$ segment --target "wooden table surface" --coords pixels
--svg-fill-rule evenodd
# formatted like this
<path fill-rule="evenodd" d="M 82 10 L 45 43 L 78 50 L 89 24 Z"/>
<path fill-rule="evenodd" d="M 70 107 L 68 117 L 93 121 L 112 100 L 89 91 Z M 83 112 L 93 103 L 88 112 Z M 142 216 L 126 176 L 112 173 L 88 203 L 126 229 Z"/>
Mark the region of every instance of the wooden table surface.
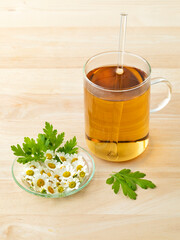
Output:
<path fill-rule="evenodd" d="M 180 239 L 180 207 L 179 203 L 180 191 L 180 91 L 180 0 L 174 0 L 84 0 L 30 0 L 0 0 L 0 137 L 0 240 L 60 239 L 67 240 L 107 240 L 111 239 L 116 240 L 142 239 L 149 240 L 175 240 Z M 68 198 L 51 200 L 31 195 L 25 192 L 16 185 L 11 176 L 11 166 L 14 158 L 9 147 L 13 144 L 21 143 L 24 136 L 34 137 L 41 131 L 45 121 L 49 121 L 60 131 L 65 131 L 67 138 L 77 135 L 79 145 L 87 148 L 84 135 L 83 92 L 82 66 L 89 57 L 99 52 L 110 50 L 116 50 L 118 45 L 119 17 L 120 12 L 128 12 L 128 24 L 126 44 L 126 50 L 144 56 L 150 63 L 153 69 L 152 76 L 164 76 L 173 84 L 173 94 L 171 102 L 164 110 L 151 115 L 150 126 L 150 143 L 148 149 L 139 157 L 135 160 L 123 163 L 111 163 L 95 158 L 96 170 L 93 180 L 86 188 L 77 194 Z M 123 168 L 128 168 L 145 172 L 148 178 L 157 184 L 157 189 L 151 190 L 138 189 L 138 197 L 135 201 L 128 199 L 121 194 L 115 195 L 105 181 L 111 171 L 117 171 Z M 152 101 L 155 105 L 165 94 L 161 88 L 152 88 Z"/>

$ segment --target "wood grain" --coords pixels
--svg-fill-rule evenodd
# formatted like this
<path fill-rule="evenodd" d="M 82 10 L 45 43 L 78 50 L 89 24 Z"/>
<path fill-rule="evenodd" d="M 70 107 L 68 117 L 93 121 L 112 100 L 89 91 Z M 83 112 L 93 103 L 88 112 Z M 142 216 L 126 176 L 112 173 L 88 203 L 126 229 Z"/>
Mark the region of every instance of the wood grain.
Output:
<path fill-rule="evenodd" d="M 180 68 L 180 2 L 176 0 L 144 0 L 79 0 L 75 1 L 43 0 L 0 0 L 0 129 L 0 236 L 0 240 L 28 240 L 32 239 L 95 240 L 123 239 L 170 240 L 180 240 L 180 208 L 179 204 L 180 192 L 180 159 L 180 86 L 179 82 Z M 173 90 L 172 99 L 168 106 L 158 113 L 151 115 L 150 126 L 150 143 L 147 150 L 135 160 L 123 163 L 111 163 L 95 158 L 96 170 L 93 180 L 87 187 L 77 194 L 64 199 L 45 199 L 28 194 L 19 188 L 14 182 L 11 175 L 11 166 L 14 158 L 9 147 L 13 144 L 21 143 L 24 136 L 35 137 L 41 130 L 46 120 L 53 123 L 55 127 L 66 132 L 67 138 L 77 135 L 79 145 L 87 149 L 84 137 L 84 123 L 82 69 L 83 65 L 88 58 L 99 52 L 117 49 L 119 22 L 119 12 L 128 12 L 128 22 L 126 50 L 143 56 L 149 61 L 152 67 L 152 77 L 163 76 L 172 82 Z M 157 184 L 157 189 L 146 191 L 138 188 L 138 197 L 136 201 L 129 200 L 121 194 L 115 195 L 105 181 L 111 171 L 117 171 L 122 168 L 129 168 L 145 172 L 148 178 Z M 156 105 L 159 100 L 163 98 L 165 91 L 161 86 L 152 88 L 152 106 Z"/>
<path fill-rule="evenodd" d="M 82 68 L 82 67 L 87 59 L 98 52 L 113 50 L 117 50 L 119 26 L 115 27 L 108 27 L 103 27 L 40 27 L 0 28 L 0 54 L 1 58 L 0 65 L 1 68 L 68 68 Z M 153 68 L 180 68 L 180 61 L 177 60 L 179 56 L 180 52 L 179 44 L 180 40 L 180 27 L 145 27 L 141 25 L 137 27 L 128 27 L 127 31 L 126 46 L 127 51 L 133 52 L 143 56 L 149 61 Z"/>

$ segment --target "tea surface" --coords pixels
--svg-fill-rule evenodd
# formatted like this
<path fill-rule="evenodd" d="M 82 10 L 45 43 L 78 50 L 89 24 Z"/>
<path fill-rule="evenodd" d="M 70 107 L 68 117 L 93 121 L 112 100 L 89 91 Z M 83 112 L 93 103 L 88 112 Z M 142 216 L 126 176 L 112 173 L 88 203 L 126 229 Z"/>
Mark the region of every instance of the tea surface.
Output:
<path fill-rule="evenodd" d="M 146 75 L 142 70 L 132 67 L 124 67 L 123 70 L 123 74 L 116 74 L 117 66 L 106 66 L 108 67 L 103 67 L 97 68 L 91 71 L 87 74 L 88 79 L 90 80 L 97 85 L 102 86 L 100 87 L 106 88 L 112 90 L 121 90 L 131 88 L 143 82 L 146 76 Z"/>

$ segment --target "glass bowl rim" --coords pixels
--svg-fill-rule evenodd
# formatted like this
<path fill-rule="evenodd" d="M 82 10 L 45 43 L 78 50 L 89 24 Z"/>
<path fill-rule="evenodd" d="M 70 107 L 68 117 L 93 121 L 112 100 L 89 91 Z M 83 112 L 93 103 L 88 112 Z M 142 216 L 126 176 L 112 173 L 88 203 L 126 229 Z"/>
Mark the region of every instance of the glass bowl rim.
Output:
<path fill-rule="evenodd" d="M 92 163 L 92 172 L 90 176 L 89 176 L 87 181 L 80 187 L 79 188 L 66 193 L 48 194 L 46 194 L 34 191 L 25 187 L 21 184 L 20 183 L 17 179 L 14 173 L 14 166 L 17 162 L 17 158 L 16 157 L 12 164 L 11 171 L 12 175 L 15 182 L 19 187 L 27 192 L 32 194 L 35 195 L 47 198 L 60 198 L 69 196 L 74 194 L 78 192 L 84 188 L 89 184 L 93 177 L 95 172 L 95 163 L 93 158 L 88 151 L 78 145 L 78 147 L 81 151 L 85 152 L 85 153 L 90 159 Z"/>

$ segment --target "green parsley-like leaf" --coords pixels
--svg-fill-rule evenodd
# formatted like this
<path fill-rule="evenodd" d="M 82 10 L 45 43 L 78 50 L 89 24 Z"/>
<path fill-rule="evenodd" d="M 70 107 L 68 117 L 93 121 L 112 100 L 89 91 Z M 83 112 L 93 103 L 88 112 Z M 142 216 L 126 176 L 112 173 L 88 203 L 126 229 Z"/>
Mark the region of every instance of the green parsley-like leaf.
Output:
<path fill-rule="evenodd" d="M 49 145 L 50 142 L 49 139 L 48 139 L 42 134 L 38 134 L 37 142 L 40 149 L 41 148 L 45 153 L 48 149 Z"/>
<path fill-rule="evenodd" d="M 126 182 L 121 180 L 120 181 L 120 182 L 124 195 L 129 197 L 130 199 L 134 199 L 135 200 L 137 195 L 135 191 L 130 188 Z"/>
<path fill-rule="evenodd" d="M 115 194 L 117 194 L 119 192 L 120 186 L 120 182 L 117 180 L 113 183 L 112 188 L 113 189 Z"/>
<path fill-rule="evenodd" d="M 106 180 L 107 185 L 108 184 L 112 184 L 114 181 L 114 177 L 113 176 L 109 178 Z"/>
<path fill-rule="evenodd" d="M 144 179 L 143 178 L 147 175 L 138 171 L 132 173 L 130 169 L 122 169 L 122 170 L 113 174 L 111 174 L 111 177 L 106 180 L 106 183 L 109 184 L 113 184 L 112 187 L 116 195 L 119 191 L 120 189 L 120 185 L 124 195 L 130 197 L 128 198 L 136 200 L 137 195 L 135 191 L 137 190 L 137 185 L 144 189 L 150 188 L 154 188 L 157 186 L 152 182 L 148 180 Z"/>
<path fill-rule="evenodd" d="M 25 156 L 25 153 L 19 144 L 17 144 L 17 148 L 15 145 L 11 146 L 12 151 L 13 151 L 15 156 Z"/>
<path fill-rule="evenodd" d="M 74 135 L 73 139 L 70 140 L 65 143 L 64 147 L 61 147 L 56 151 L 60 152 L 64 152 L 66 155 L 66 153 L 73 154 L 78 152 L 78 148 L 74 146 L 78 145 L 77 144 L 77 141 L 75 136 Z"/>
<path fill-rule="evenodd" d="M 33 160 L 34 159 L 30 156 L 25 156 L 27 157 L 19 157 L 17 160 L 17 162 L 22 163 L 24 164 Z"/>
<path fill-rule="evenodd" d="M 18 144 L 17 143 L 17 147 L 13 145 L 14 146 L 11 146 L 12 151 L 13 151 L 15 156 L 19 156 L 18 157 L 17 161 L 24 164 L 28 162 L 30 162 L 34 160 L 37 161 L 43 161 L 45 160 L 44 153 L 42 147 L 33 139 L 28 138 L 30 137 L 25 137 L 24 140 L 24 144 L 23 142 L 22 147 Z"/>
<path fill-rule="evenodd" d="M 45 139 L 49 141 L 49 143 L 47 147 L 48 149 L 53 150 L 55 151 L 62 143 L 63 142 L 65 133 L 63 131 L 62 133 L 57 135 L 57 130 L 55 129 L 53 129 L 53 125 L 49 124 L 51 123 L 46 122 L 45 124 L 45 128 L 43 129 L 44 133 L 45 134 L 41 134 L 44 135 Z"/>
<path fill-rule="evenodd" d="M 135 181 L 140 187 L 144 189 L 151 188 L 152 189 L 156 187 L 156 185 L 150 181 L 149 180 L 141 179 L 136 179 Z"/>
<path fill-rule="evenodd" d="M 46 158 L 45 153 L 47 150 L 51 150 L 55 153 L 57 150 L 65 153 L 73 154 L 78 152 L 76 137 L 66 142 L 63 147 L 60 147 L 64 140 L 64 132 L 58 134 L 56 129 L 53 129 L 53 125 L 47 122 L 45 124 L 45 128 L 43 129 L 44 133 L 42 133 L 38 134 L 38 136 L 36 140 L 32 138 L 26 137 L 24 138 L 24 142 L 21 147 L 19 144 L 11 146 L 12 152 L 13 150 L 14 155 L 18 157 L 17 161 L 24 164 L 33 161 L 40 161 L 44 162 Z M 55 155 L 54 159 L 61 163 L 62 163 L 59 157 L 55 154 Z"/>

